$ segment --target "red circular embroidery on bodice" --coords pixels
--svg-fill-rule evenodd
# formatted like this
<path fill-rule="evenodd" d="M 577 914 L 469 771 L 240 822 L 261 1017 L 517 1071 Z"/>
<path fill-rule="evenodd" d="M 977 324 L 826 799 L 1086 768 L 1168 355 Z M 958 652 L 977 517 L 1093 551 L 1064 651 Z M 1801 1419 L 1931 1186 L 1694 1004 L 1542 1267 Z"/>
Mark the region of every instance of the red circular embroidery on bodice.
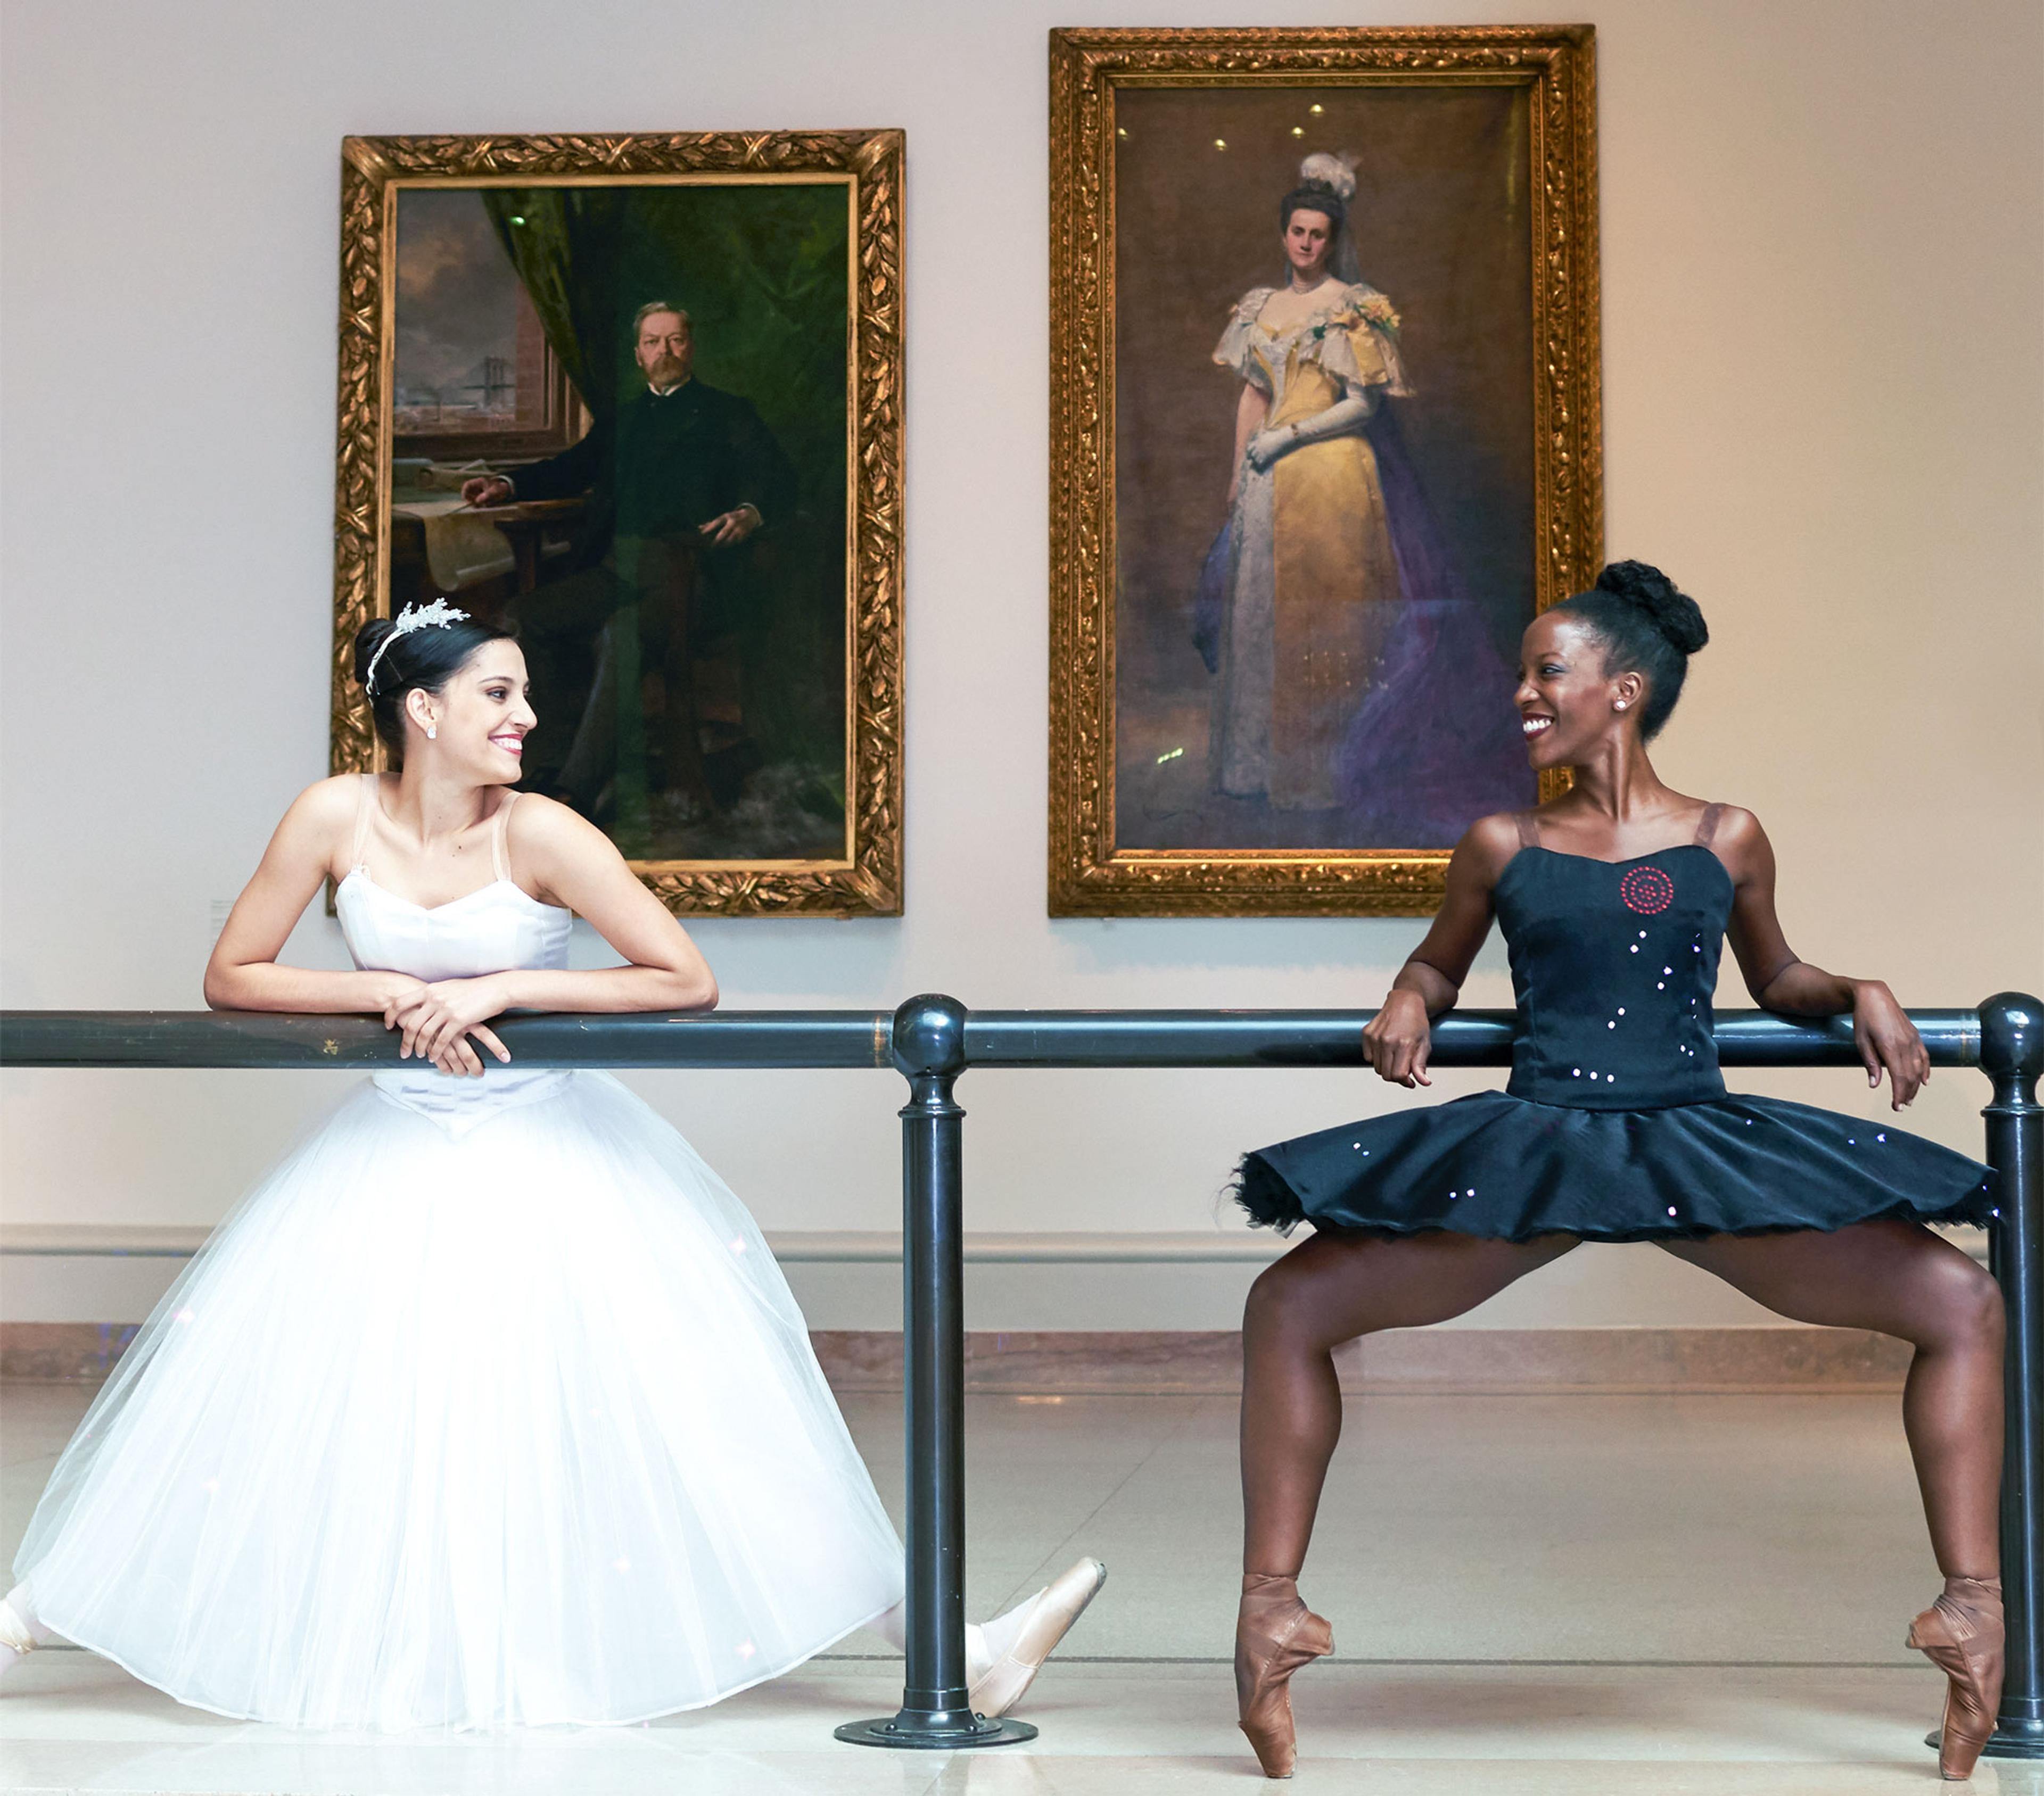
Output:
<path fill-rule="evenodd" d="M 1675 888 L 1672 879 L 1663 870 L 1651 865 L 1639 865 L 1629 869 L 1620 881 L 1620 897 L 1627 908 L 1638 914 L 1653 915 L 1666 911 L 1673 902 Z"/>

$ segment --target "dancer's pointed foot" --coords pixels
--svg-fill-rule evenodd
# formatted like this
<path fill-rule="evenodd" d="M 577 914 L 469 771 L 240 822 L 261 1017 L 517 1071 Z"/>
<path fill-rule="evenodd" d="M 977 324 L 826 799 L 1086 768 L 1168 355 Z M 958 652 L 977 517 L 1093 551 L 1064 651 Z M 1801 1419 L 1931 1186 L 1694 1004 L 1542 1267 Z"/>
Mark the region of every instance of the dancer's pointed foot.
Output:
<path fill-rule="evenodd" d="M 51 1637 L 37 1623 L 32 1605 L 25 1600 L 0 1599 L 0 1679 L 4 1679 L 23 1659 Z"/>
<path fill-rule="evenodd" d="M 1291 1777 L 1296 1759 L 1295 1736 L 1289 1686 L 1293 1674 L 1311 1660 L 1334 1651 L 1331 1625 L 1309 1610 L 1298 1595 L 1295 1576 L 1245 1574 L 1237 1627 L 1235 1665 L 1242 1728 L 1268 1779 Z"/>
<path fill-rule="evenodd" d="M 1939 1767 L 1943 1779 L 1957 1781 L 1968 1779 L 1996 1725 L 2004 1670 L 2005 1631 L 2000 1580 L 1947 1578 L 1946 1592 L 1914 1621 L 1905 1644 L 1925 1653 L 1947 1676 L 1948 1684 L 1939 1749 Z"/>
<path fill-rule="evenodd" d="M 1099 1560 L 1082 1558 L 1034 1596 L 978 1629 L 968 1630 L 967 1648 L 970 1707 L 989 1718 L 1003 1715 L 1025 1693 L 1039 1668 L 1105 1582 L 1106 1569 Z"/>

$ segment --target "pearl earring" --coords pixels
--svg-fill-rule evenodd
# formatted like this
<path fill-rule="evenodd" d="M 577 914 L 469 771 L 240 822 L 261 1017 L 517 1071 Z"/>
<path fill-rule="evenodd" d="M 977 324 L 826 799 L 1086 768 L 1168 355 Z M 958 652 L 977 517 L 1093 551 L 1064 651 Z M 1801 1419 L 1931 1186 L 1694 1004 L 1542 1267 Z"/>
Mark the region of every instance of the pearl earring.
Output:
<path fill-rule="evenodd" d="M 1627 701 L 1615 701 L 1614 709 L 1622 712 L 1627 708 Z"/>
<path fill-rule="evenodd" d="M 429 740 L 436 739 L 436 727 L 429 723 L 426 731 L 426 734 Z"/>

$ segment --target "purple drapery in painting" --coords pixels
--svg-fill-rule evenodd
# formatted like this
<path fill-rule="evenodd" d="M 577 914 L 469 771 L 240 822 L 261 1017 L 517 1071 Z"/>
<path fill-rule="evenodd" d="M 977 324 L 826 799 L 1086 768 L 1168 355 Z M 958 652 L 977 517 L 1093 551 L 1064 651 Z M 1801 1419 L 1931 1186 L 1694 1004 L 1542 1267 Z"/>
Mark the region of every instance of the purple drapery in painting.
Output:
<path fill-rule="evenodd" d="M 1401 589 L 1401 602 L 1382 656 L 1337 754 L 1336 783 L 1358 846 L 1438 846 L 1450 845 L 1477 815 L 1531 805 L 1537 792 L 1512 700 L 1516 679 L 1493 642 L 1481 608 L 1468 597 L 1453 555 L 1412 467 L 1393 409 L 1380 406 L 1365 430 L 1375 457 Z M 1216 672 L 1232 546 L 1231 524 L 1224 524 L 1204 558 L 1194 597 L 1193 639 L 1210 673 Z"/>
<path fill-rule="evenodd" d="M 1347 807 L 1397 837 L 1398 846 L 1448 846 L 1479 815 L 1531 805 L 1537 793 L 1512 699 L 1516 677 L 1496 647 L 1481 607 L 1469 597 L 1455 560 L 1405 450 L 1393 407 L 1381 405 L 1366 432 L 1375 455 L 1404 597 L 1370 692 L 1358 708 L 1339 751 L 1335 782 Z"/>

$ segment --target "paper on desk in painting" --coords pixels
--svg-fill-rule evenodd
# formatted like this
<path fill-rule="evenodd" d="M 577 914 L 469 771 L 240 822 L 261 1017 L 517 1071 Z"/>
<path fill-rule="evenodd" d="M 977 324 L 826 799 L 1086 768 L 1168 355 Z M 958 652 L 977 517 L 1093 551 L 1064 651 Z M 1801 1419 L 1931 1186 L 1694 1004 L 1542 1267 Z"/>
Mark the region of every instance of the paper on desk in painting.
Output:
<path fill-rule="evenodd" d="M 517 562 L 509 540 L 490 519 L 461 508 L 459 501 L 416 503 L 395 508 L 419 519 L 423 525 L 427 560 L 431 577 L 437 589 L 449 593 L 513 571 Z"/>

